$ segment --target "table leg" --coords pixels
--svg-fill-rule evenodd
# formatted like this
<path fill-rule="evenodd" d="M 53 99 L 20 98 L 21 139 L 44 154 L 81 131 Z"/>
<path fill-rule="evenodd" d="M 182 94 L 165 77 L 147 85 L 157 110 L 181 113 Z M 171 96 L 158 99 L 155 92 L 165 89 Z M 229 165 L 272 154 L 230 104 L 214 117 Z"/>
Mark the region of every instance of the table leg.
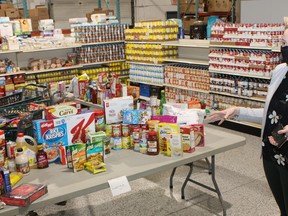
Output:
<path fill-rule="evenodd" d="M 205 158 L 206 163 L 207 163 L 208 168 L 208 172 L 211 176 L 212 172 L 212 167 L 210 162 L 208 158 Z"/>
<path fill-rule="evenodd" d="M 214 155 L 212 156 L 211 157 L 211 169 L 212 173 L 210 174 L 212 174 L 211 178 L 212 176 L 212 181 L 214 185 L 215 189 L 215 190 L 217 194 L 223 210 L 223 215 L 226 216 L 226 209 L 224 205 L 224 203 L 220 190 L 216 181 L 215 174 L 215 155 Z"/>
<path fill-rule="evenodd" d="M 182 186 L 181 191 L 181 198 L 184 199 L 185 199 L 185 193 L 184 195 L 185 188 L 187 184 L 190 179 L 191 175 L 193 171 L 193 163 L 188 163 L 190 164 L 185 164 L 190 168 L 185 180 Z"/>
<path fill-rule="evenodd" d="M 173 178 L 175 174 L 177 167 L 175 167 L 172 171 L 172 172 L 170 176 L 170 189 L 173 189 Z"/>

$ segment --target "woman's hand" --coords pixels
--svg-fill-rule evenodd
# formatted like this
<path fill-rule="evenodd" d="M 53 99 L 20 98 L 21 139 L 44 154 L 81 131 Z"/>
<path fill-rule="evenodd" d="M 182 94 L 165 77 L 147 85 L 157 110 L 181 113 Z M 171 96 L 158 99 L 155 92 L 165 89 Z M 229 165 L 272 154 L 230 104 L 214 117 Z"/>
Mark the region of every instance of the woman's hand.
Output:
<path fill-rule="evenodd" d="M 221 125 L 224 121 L 225 120 L 234 116 L 239 115 L 240 111 L 240 108 L 238 107 L 233 107 L 220 111 L 218 111 L 212 114 L 207 117 L 207 120 L 211 122 L 220 121 L 218 124 L 219 125 Z M 287 134 L 288 132 L 288 124 L 287 126 Z"/>
<path fill-rule="evenodd" d="M 278 131 L 278 134 L 285 134 L 286 139 L 288 140 L 287 137 L 288 139 L 288 125 L 286 125 L 286 127 L 285 125 L 283 129 Z"/>

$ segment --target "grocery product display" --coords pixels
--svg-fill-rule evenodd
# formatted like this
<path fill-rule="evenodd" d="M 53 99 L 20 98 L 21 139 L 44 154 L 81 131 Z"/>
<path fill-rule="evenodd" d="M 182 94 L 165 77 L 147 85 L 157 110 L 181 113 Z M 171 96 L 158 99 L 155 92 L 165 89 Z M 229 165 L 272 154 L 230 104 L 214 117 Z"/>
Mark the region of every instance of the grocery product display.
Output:
<path fill-rule="evenodd" d="M 178 22 L 174 20 L 160 21 L 162 20 L 158 21 L 149 21 L 137 22 L 135 23 L 135 27 L 132 29 L 126 29 L 125 32 L 125 40 L 128 41 L 162 41 L 173 40 L 177 40 L 179 28 L 178 30 Z"/>
<path fill-rule="evenodd" d="M 129 75 L 130 81 L 141 82 L 145 82 L 153 84 L 160 84 L 160 85 L 164 83 L 164 70 L 165 70 L 164 66 L 158 65 L 148 65 L 142 64 L 132 63 L 130 64 L 130 68 Z"/>
<path fill-rule="evenodd" d="M 119 41 L 123 41 L 125 38 L 124 30 L 127 29 L 128 25 L 124 24 L 118 24 L 104 25 L 98 24 L 89 23 L 85 24 L 71 25 L 71 32 L 75 34 L 72 35 L 75 37 L 75 42 L 78 43 L 93 43 L 102 42 Z"/>
<path fill-rule="evenodd" d="M 265 24 L 267 23 L 259 24 L 244 24 L 238 23 L 236 24 L 226 23 L 213 24 L 210 42 L 213 45 L 233 45 L 240 46 L 263 47 L 279 47 L 281 40 L 281 36 L 285 28 L 284 24 Z"/>
<path fill-rule="evenodd" d="M 164 59 L 167 58 L 174 58 L 178 56 L 177 49 L 174 47 L 168 46 L 164 46 L 160 44 L 151 44 L 147 43 L 143 44 L 133 43 L 126 43 L 126 59 L 127 61 L 138 62 L 143 62 L 150 63 L 159 64 L 163 63 Z"/>

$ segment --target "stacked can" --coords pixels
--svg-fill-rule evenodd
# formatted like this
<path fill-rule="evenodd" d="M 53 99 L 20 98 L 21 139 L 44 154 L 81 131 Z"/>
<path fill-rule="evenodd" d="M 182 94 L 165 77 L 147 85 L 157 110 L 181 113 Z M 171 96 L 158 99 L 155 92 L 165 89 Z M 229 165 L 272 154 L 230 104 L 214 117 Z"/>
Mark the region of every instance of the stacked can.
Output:
<path fill-rule="evenodd" d="M 122 149 L 122 145 L 121 130 L 121 125 L 119 124 L 114 124 L 116 125 L 112 125 L 112 132 L 113 146 L 114 150 L 120 150 Z"/>
<path fill-rule="evenodd" d="M 123 124 L 121 125 L 122 133 L 122 149 L 130 149 L 130 126 L 127 124 Z"/>
<path fill-rule="evenodd" d="M 140 153 L 146 154 L 147 152 L 147 134 L 149 131 L 148 125 L 141 125 L 140 128 L 141 128 L 140 133 L 139 146 L 140 144 Z"/>
<path fill-rule="evenodd" d="M 131 125 L 131 131 L 130 129 L 131 133 L 130 134 L 132 135 L 130 135 L 132 146 L 133 144 L 134 151 L 135 151 L 139 152 L 140 150 L 140 125 Z"/>

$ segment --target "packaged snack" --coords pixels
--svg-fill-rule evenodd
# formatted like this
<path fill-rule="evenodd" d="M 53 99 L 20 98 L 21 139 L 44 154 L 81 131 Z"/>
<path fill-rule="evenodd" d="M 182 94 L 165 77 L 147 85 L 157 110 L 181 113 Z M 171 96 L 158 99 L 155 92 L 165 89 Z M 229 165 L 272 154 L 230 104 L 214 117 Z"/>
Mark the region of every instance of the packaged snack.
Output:
<path fill-rule="evenodd" d="M 193 153 L 195 150 L 195 149 L 194 131 L 191 125 L 180 126 L 181 138 L 181 140 L 183 148 L 183 152 L 189 153 Z"/>
<path fill-rule="evenodd" d="M 204 124 L 193 124 L 191 125 L 194 132 L 194 136 L 195 144 L 196 147 L 204 147 L 205 145 L 204 127 Z"/>
<path fill-rule="evenodd" d="M 158 131 L 159 143 L 159 147 L 160 153 L 166 154 L 167 152 L 167 144 L 169 137 L 168 135 L 168 137 L 165 135 L 176 134 L 180 134 L 180 129 L 178 124 L 164 123 L 160 123 L 158 126 Z"/>
<path fill-rule="evenodd" d="M 99 172 L 104 172 L 106 171 L 105 164 L 101 162 L 92 160 L 90 161 L 85 163 L 84 166 L 85 164 L 85 169 L 89 171 L 94 174 L 101 173 Z"/>
<path fill-rule="evenodd" d="M 123 123 L 126 124 L 146 124 L 149 119 L 150 121 L 151 115 L 151 111 L 145 110 L 127 110 L 123 111 Z"/>
<path fill-rule="evenodd" d="M 94 133 L 88 133 L 88 137 L 87 144 L 86 153 L 87 161 L 91 161 L 92 160 L 100 162 L 104 162 L 104 139 L 106 136 L 107 135 L 103 132 L 98 132 Z"/>
<path fill-rule="evenodd" d="M 167 152 L 171 151 L 169 156 L 174 157 L 182 157 L 183 155 L 183 149 L 181 141 L 181 135 L 179 134 L 171 134 L 169 135 L 170 141 L 168 142 L 170 145 L 170 149 L 168 146 L 167 151 Z"/>
<path fill-rule="evenodd" d="M 8 205 L 21 206 L 27 206 L 31 204 L 34 201 L 48 192 L 47 187 L 46 185 L 38 184 L 25 183 L 18 186 L 11 191 L 11 192 L 4 195 L 0 197 L 1 201 L 2 201 Z"/>
<path fill-rule="evenodd" d="M 71 153 L 71 156 L 73 168 L 73 172 L 78 172 L 83 170 L 84 168 L 84 164 L 86 161 L 86 144 L 74 144 L 76 145 L 67 146 L 67 149 L 69 149 Z"/>
<path fill-rule="evenodd" d="M 160 123 L 177 123 L 177 116 L 164 115 L 162 116 L 153 116 L 152 115 L 151 120 L 159 120 Z"/>
<path fill-rule="evenodd" d="M 81 104 L 76 102 L 66 102 L 68 103 L 63 103 L 51 106 L 45 108 L 45 118 L 48 120 L 64 117 L 70 116 L 78 114 L 81 114 Z"/>

